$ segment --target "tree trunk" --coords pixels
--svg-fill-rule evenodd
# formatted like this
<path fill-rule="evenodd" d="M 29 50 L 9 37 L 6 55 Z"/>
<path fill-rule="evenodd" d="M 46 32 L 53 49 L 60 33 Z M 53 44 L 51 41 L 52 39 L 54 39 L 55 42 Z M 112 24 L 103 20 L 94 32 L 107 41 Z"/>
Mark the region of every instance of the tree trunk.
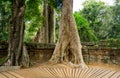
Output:
<path fill-rule="evenodd" d="M 69 65 L 72 64 L 72 66 L 81 66 L 82 68 L 87 67 L 85 63 L 84 62 L 81 49 L 82 47 L 80 43 L 80 39 L 78 33 L 75 20 L 73 14 L 73 0 L 63 0 L 62 11 L 61 22 L 59 36 L 59 41 L 58 41 L 53 54 L 50 60 L 50 62 L 55 63 L 64 63 Z"/>
<path fill-rule="evenodd" d="M 9 65 L 18 66 L 23 66 L 28 67 L 29 65 L 29 57 L 25 47 L 23 48 L 24 32 L 25 26 L 24 22 L 25 6 L 25 0 L 12 0 L 12 16 L 10 22 L 10 28 L 9 43 L 8 54 L 9 60 L 8 58 L 9 64 Z M 27 64 L 22 64 L 25 63 Z"/>
<path fill-rule="evenodd" d="M 45 18 L 43 22 L 43 26 L 39 29 L 34 40 L 35 42 L 46 43 L 55 43 L 55 12 L 54 8 L 49 5 L 46 0 L 44 2 L 43 10 L 43 14 L 44 18 Z"/>
<path fill-rule="evenodd" d="M 48 5 L 48 34 L 49 38 L 48 36 L 49 40 L 49 43 L 55 43 L 55 25 L 56 23 L 55 12 L 54 8 L 52 6 Z"/>

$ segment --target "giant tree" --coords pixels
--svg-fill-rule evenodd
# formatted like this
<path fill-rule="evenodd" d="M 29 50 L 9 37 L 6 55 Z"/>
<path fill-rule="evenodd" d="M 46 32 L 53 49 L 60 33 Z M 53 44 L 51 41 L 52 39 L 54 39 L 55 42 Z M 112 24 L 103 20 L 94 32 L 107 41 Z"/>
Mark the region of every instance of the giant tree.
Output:
<path fill-rule="evenodd" d="M 27 51 L 23 43 L 24 36 L 24 32 L 25 26 L 24 22 L 25 6 L 25 0 L 12 0 L 12 15 L 10 21 L 10 25 L 9 44 L 8 52 L 8 56 L 5 61 L 9 62 L 8 63 L 8 65 L 17 66 L 27 66 L 28 68 L 29 64 L 29 57 L 27 53 Z"/>
<path fill-rule="evenodd" d="M 50 60 L 49 61 L 49 62 L 54 63 L 61 63 L 70 65 L 71 63 L 74 66 L 81 66 L 83 69 L 83 67 L 87 67 L 84 62 L 81 49 L 82 47 L 80 43 L 80 39 L 78 33 L 75 20 L 73 14 L 73 0 L 63 0 L 62 5 L 61 21 L 60 29 L 59 34 L 59 39 L 57 43 L 53 54 Z"/>

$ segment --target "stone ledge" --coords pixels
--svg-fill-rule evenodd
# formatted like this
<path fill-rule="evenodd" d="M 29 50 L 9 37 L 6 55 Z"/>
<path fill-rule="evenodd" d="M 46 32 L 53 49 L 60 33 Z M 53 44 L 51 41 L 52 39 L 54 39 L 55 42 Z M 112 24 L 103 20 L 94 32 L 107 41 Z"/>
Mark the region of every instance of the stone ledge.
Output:
<path fill-rule="evenodd" d="M 0 72 L 7 71 L 17 70 L 21 68 L 20 66 L 1 66 L 0 68 Z"/>

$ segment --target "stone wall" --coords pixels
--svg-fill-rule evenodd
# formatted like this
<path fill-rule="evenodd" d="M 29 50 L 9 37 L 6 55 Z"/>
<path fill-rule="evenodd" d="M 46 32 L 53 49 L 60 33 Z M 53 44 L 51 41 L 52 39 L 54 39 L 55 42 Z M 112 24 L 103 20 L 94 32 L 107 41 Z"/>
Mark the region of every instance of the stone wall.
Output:
<path fill-rule="evenodd" d="M 87 64 L 99 63 L 112 64 L 116 65 L 120 65 L 120 48 L 106 47 L 102 48 L 104 47 L 85 46 L 84 45 L 82 50 L 84 59 Z M 37 62 L 41 63 L 45 62 L 49 60 L 54 50 L 55 45 L 52 45 L 52 48 L 51 46 L 50 48 L 51 45 L 48 46 L 48 44 L 46 48 L 46 45 L 42 46 L 34 45 L 27 45 L 28 53 L 29 51 L 30 58 L 32 62 Z M 2 58 L 2 57 L 7 55 L 7 47 L 6 49 L 4 48 L 5 49 L 0 49 L 0 58 Z"/>
<path fill-rule="evenodd" d="M 29 50 L 29 55 L 32 63 L 37 62 L 42 63 L 47 61 L 51 58 L 53 51 L 53 49 L 41 49 L 37 50 Z"/>
<path fill-rule="evenodd" d="M 111 64 L 120 65 L 120 48 L 108 48 L 110 47 L 106 48 L 108 47 L 104 48 L 92 47 L 87 48 L 89 47 L 87 47 L 83 49 L 83 55 L 84 59 L 87 64 L 100 63 Z"/>
<path fill-rule="evenodd" d="M 89 64 L 100 63 L 111 64 L 120 65 L 120 49 L 110 48 L 85 48 L 81 51 L 83 51 L 83 56 L 86 63 Z M 51 57 L 54 50 L 54 48 L 50 49 L 46 49 L 38 50 L 29 50 L 30 58 L 35 61 L 38 61 L 42 63 L 43 62 L 45 62 L 51 58 L 49 57 Z"/>

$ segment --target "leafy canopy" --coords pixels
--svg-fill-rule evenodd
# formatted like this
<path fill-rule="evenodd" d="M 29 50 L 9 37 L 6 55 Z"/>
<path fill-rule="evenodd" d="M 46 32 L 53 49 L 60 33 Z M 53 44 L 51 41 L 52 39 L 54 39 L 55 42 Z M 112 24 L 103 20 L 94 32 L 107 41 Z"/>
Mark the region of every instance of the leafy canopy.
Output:
<path fill-rule="evenodd" d="M 91 29 L 89 24 L 87 20 L 82 16 L 81 15 L 79 12 L 75 12 L 74 15 L 76 22 L 78 30 L 81 40 L 82 41 L 86 42 L 93 41 L 97 41 L 97 38 L 94 34 L 92 29 Z"/>

